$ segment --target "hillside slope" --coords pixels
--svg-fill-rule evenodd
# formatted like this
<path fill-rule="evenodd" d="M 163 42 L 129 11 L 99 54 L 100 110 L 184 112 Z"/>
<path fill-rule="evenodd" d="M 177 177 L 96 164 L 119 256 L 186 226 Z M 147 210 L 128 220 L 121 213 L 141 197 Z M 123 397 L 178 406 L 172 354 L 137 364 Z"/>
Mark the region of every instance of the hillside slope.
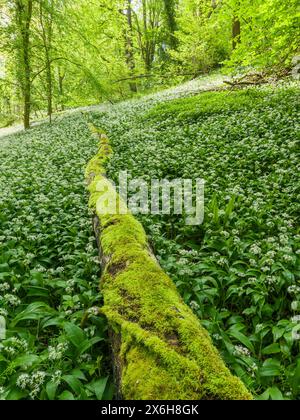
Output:
<path fill-rule="evenodd" d="M 205 180 L 205 220 L 201 226 L 186 226 L 184 218 L 176 215 L 138 215 L 152 241 L 161 264 L 174 281 L 185 300 L 194 310 L 210 333 L 229 366 L 239 375 L 254 392 L 265 398 L 299 398 L 300 365 L 298 332 L 300 327 L 297 315 L 300 311 L 299 256 L 299 150 L 299 85 L 294 83 L 239 91 L 212 92 L 181 99 L 162 95 L 134 102 L 128 102 L 103 112 L 90 115 L 91 120 L 109 136 L 114 153 L 107 166 L 108 174 L 117 184 L 120 171 L 127 171 L 129 179 L 143 178 L 149 185 L 152 179 L 194 179 L 201 178 Z"/>
<path fill-rule="evenodd" d="M 0 370 L 0 398 L 11 399 L 31 398 L 50 399 L 106 399 L 112 397 L 111 372 L 108 356 L 106 320 L 99 316 L 97 307 L 103 303 L 98 291 L 99 270 L 96 244 L 88 211 L 88 198 L 84 181 L 84 173 L 87 163 L 97 150 L 97 145 L 88 128 L 88 122 L 92 122 L 109 135 L 114 154 L 107 166 L 108 176 L 117 181 L 119 170 L 127 170 L 133 178 L 203 178 L 206 182 L 206 212 L 204 225 L 190 228 L 177 216 L 136 216 L 142 221 L 162 266 L 171 277 L 184 299 L 201 319 L 230 368 L 239 376 L 253 392 L 265 399 L 297 399 L 300 395 L 300 373 L 299 342 L 295 337 L 300 296 L 299 277 L 299 158 L 296 140 L 299 133 L 299 85 L 294 84 L 237 92 L 203 93 L 198 96 L 199 90 L 219 89 L 221 81 L 196 81 L 184 86 L 114 106 L 106 105 L 61 117 L 51 126 L 43 124 L 25 133 L 20 133 L 0 140 L 0 316 L 7 324 L 7 339 L 1 341 Z"/>

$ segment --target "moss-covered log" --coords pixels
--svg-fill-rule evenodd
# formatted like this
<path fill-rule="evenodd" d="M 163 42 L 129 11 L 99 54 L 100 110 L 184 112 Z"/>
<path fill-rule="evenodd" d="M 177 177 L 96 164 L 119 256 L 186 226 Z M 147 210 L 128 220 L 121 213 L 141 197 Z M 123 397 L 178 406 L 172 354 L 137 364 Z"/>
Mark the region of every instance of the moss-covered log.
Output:
<path fill-rule="evenodd" d="M 117 194 L 113 186 L 105 177 L 105 163 L 109 157 L 111 150 L 106 136 L 96 134 L 101 140 L 98 154 L 91 160 L 86 172 L 90 194 L 90 206 L 95 212 L 94 225 L 100 248 L 103 271 L 101 282 L 101 288 L 104 298 L 104 305 L 102 311 L 108 319 L 112 344 L 116 379 L 120 398 L 138 400 L 152 399 L 163 400 L 169 399 L 174 400 L 227 399 L 234 400 L 249 400 L 253 398 L 241 381 L 230 373 L 212 343 L 208 334 L 190 308 L 184 303 L 171 279 L 167 276 L 151 253 L 145 232 L 141 225 L 126 209 L 126 205 Z M 118 204 L 116 214 L 108 214 L 107 205 L 110 198 L 116 199 Z"/>

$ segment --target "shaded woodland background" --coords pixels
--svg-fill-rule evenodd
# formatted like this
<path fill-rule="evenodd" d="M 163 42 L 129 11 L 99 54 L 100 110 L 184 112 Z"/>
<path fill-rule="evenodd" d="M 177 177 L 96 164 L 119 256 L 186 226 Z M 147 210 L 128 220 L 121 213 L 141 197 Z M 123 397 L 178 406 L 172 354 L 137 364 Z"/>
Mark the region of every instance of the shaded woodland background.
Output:
<path fill-rule="evenodd" d="M 238 73 L 254 69 L 266 72 L 276 72 L 291 68 L 293 59 L 299 48 L 299 13 L 296 0 L 285 2 L 277 0 L 64 0 L 0 0 L 0 126 L 7 126 L 23 118 L 25 128 L 30 127 L 30 118 L 39 118 L 47 113 L 50 119 L 53 113 L 71 107 L 90 105 L 104 101 L 116 101 L 178 83 L 210 72 L 221 67 L 228 72 Z"/>

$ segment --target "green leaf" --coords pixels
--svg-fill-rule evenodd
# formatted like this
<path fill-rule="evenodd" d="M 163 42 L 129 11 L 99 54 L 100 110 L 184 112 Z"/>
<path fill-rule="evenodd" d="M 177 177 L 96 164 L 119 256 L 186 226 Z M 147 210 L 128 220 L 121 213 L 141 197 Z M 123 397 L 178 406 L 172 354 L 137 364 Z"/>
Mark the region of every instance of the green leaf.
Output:
<path fill-rule="evenodd" d="M 18 357 L 14 360 L 12 361 L 11 366 L 14 368 L 21 367 L 25 368 L 30 367 L 34 364 L 40 361 L 40 357 L 36 355 L 34 355 L 28 354 L 30 355 L 25 355 Z"/>
<path fill-rule="evenodd" d="M 248 315 L 248 316 L 256 313 L 257 311 L 257 310 L 255 306 L 252 306 L 248 308 L 243 311 L 243 314 Z"/>
<path fill-rule="evenodd" d="M 64 375 L 62 378 L 71 388 L 76 394 L 80 395 L 82 390 L 82 384 L 80 380 L 74 376 L 70 375 Z"/>
<path fill-rule="evenodd" d="M 35 302 L 31 304 L 27 306 L 27 308 L 15 317 L 11 324 L 12 327 L 16 326 L 19 322 L 27 320 L 38 320 L 48 315 L 50 315 L 56 312 L 56 311 L 43 302 Z"/>
<path fill-rule="evenodd" d="M 259 370 L 259 375 L 263 377 L 281 376 L 281 366 L 279 361 L 274 359 L 267 359 L 263 364 L 263 365 Z"/>
<path fill-rule="evenodd" d="M 79 349 L 84 341 L 86 340 L 86 336 L 81 328 L 72 323 L 68 322 L 64 324 L 64 328 L 66 333 L 67 338 L 75 347 Z"/>
<path fill-rule="evenodd" d="M 278 343 L 274 343 L 266 347 L 262 350 L 262 354 L 265 355 L 280 353 L 281 351 L 281 349 Z"/>
<path fill-rule="evenodd" d="M 63 391 L 61 395 L 60 393 L 59 400 L 75 400 L 74 395 L 69 391 Z"/>
<path fill-rule="evenodd" d="M 54 317 L 56 318 L 51 318 L 47 320 L 42 321 L 41 325 L 41 329 L 44 329 L 48 327 L 55 326 L 62 327 L 64 324 L 64 319 L 61 317 Z"/>
<path fill-rule="evenodd" d="M 56 393 L 58 386 L 58 384 L 52 381 L 51 381 L 47 383 L 46 388 L 46 392 L 49 399 L 50 400 L 54 400 L 55 398 Z"/>
<path fill-rule="evenodd" d="M 77 378 L 82 380 L 86 380 L 86 376 L 84 374 L 80 369 L 76 368 L 77 369 L 73 369 L 71 372 L 71 375 Z"/>
<path fill-rule="evenodd" d="M 236 197 L 234 194 L 230 199 L 226 207 L 225 212 L 225 221 L 228 221 L 230 217 L 233 212 L 235 205 Z"/>
<path fill-rule="evenodd" d="M 300 359 L 297 360 L 297 365 L 293 375 L 290 381 L 292 388 L 295 394 L 300 390 Z"/>
<path fill-rule="evenodd" d="M 50 298 L 49 297 L 49 290 L 45 288 L 34 286 L 32 286 L 27 289 L 27 296 L 44 297 Z"/>
<path fill-rule="evenodd" d="M 92 392 L 94 392 L 97 398 L 97 400 L 102 400 L 107 384 L 108 380 L 108 377 L 104 377 L 106 378 L 97 379 L 99 380 L 94 381 L 87 386 Z"/>
<path fill-rule="evenodd" d="M 21 400 L 21 399 L 26 397 L 27 396 L 27 392 L 19 389 L 20 388 L 13 388 L 8 394 L 6 397 L 6 400 Z"/>
<path fill-rule="evenodd" d="M 81 344 L 78 348 L 79 352 L 80 355 L 84 353 L 95 344 L 101 341 L 104 341 L 104 339 L 100 337 L 96 337 L 89 340 L 86 340 L 83 342 Z"/>
<path fill-rule="evenodd" d="M 268 388 L 264 393 L 257 397 L 257 400 L 268 400 L 270 399 L 270 395 L 269 390 Z"/>
<path fill-rule="evenodd" d="M 251 351 L 254 355 L 255 354 L 255 350 L 253 345 L 249 339 L 244 334 L 237 330 L 233 328 L 231 329 L 229 329 L 228 332 L 229 336 L 233 337 L 235 338 Z"/>
<path fill-rule="evenodd" d="M 272 400 L 284 400 L 284 398 L 281 392 L 278 388 L 274 386 L 275 387 L 269 388 L 269 394 Z"/>

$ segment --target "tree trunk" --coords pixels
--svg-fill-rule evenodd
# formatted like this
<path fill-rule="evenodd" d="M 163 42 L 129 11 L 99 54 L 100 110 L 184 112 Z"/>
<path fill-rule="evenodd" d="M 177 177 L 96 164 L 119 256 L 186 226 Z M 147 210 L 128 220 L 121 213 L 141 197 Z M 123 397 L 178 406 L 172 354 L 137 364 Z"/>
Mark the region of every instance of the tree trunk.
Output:
<path fill-rule="evenodd" d="M 30 26 L 32 14 L 32 0 L 28 0 L 28 10 L 27 17 L 25 25 L 24 38 L 24 60 L 25 80 L 25 84 L 24 89 L 25 87 L 24 98 L 24 128 L 29 130 L 30 126 L 31 100 L 31 75 L 30 52 Z"/>
<path fill-rule="evenodd" d="M 177 0 L 164 0 L 165 11 L 167 19 L 167 24 L 169 31 L 169 40 L 170 48 L 173 49 L 177 49 L 178 45 L 178 40 L 176 39 L 175 32 L 177 31 L 176 12 L 176 4 Z"/>
<path fill-rule="evenodd" d="M 32 15 L 33 0 L 27 0 L 25 6 L 21 0 L 16 0 L 16 14 L 17 20 L 18 30 L 20 34 L 21 50 L 21 73 L 20 77 L 21 83 L 21 87 L 23 98 L 23 114 L 24 128 L 29 130 L 30 126 L 31 100 L 31 68 L 30 45 L 30 27 Z"/>
<path fill-rule="evenodd" d="M 62 112 L 64 110 L 63 95 L 64 94 L 63 83 L 65 77 L 65 73 L 63 74 L 62 75 L 61 70 L 59 66 L 58 68 L 58 85 L 59 95 L 61 104 L 61 108 Z"/>
<path fill-rule="evenodd" d="M 143 25 L 143 30 L 145 38 L 144 46 L 141 48 L 143 49 L 142 53 L 144 61 L 146 73 L 150 73 L 152 68 L 152 60 L 153 62 L 151 55 L 151 40 L 148 39 L 149 36 L 148 31 L 148 20 L 147 16 L 148 12 L 147 4 L 147 0 L 142 0 L 142 5 Z"/>
<path fill-rule="evenodd" d="M 46 11 L 47 16 L 45 20 L 43 6 L 43 2 L 40 3 L 40 21 L 42 29 L 42 39 L 44 51 L 45 58 L 46 72 L 47 99 L 47 114 L 49 118 L 49 122 L 52 123 L 53 105 L 53 91 L 52 70 L 51 59 L 52 37 L 52 29 L 53 9 L 54 5 L 52 0 Z"/>
<path fill-rule="evenodd" d="M 53 104 L 52 91 L 52 80 L 51 63 L 49 59 L 49 57 L 46 62 L 47 64 L 47 68 L 46 72 L 47 78 L 47 113 L 49 118 L 49 122 L 52 123 Z"/>
<path fill-rule="evenodd" d="M 110 156 L 111 150 L 107 137 L 100 134 L 93 126 L 92 131 L 100 141 L 100 148 L 98 153 L 91 161 L 86 170 L 86 178 L 91 196 L 90 207 L 96 212 L 93 222 L 100 253 L 100 260 L 102 268 L 101 288 L 105 306 L 100 311 L 107 316 L 112 349 L 115 378 L 118 397 L 127 400 L 251 400 L 252 396 L 241 381 L 230 373 L 213 345 L 209 336 L 197 317 L 181 298 L 173 282 L 162 269 L 150 249 L 145 232 L 141 224 L 127 211 L 126 204 L 118 195 L 113 185 L 105 178 L 103 164 Z M 114 215 L 106 206 L 114 203 L 119 208 Z"/>
<path fill-rule="evenodd" d="M 126 14 L 128 27 L 125 33 L 126 45 L 126 60 L 130 73 L 131 76 L 133 76 L 135 71 L 135 62 L 133 46 L 133 35 L 132 14 L 132 0 L 127 0 L 127 5 Z M 129 85 L 131 92 L 136 93 L 137 91 L 137 85 L 135 82 L 131 81 Z"/>
<path fill-rule="evenodd" d="M 235 16 L 233 22 L 232 30 L 233 46 L 233 50 L 235 50 L 237 46 L 240 42 L 241 28 L 241 24 L 239 18 Z"/>

